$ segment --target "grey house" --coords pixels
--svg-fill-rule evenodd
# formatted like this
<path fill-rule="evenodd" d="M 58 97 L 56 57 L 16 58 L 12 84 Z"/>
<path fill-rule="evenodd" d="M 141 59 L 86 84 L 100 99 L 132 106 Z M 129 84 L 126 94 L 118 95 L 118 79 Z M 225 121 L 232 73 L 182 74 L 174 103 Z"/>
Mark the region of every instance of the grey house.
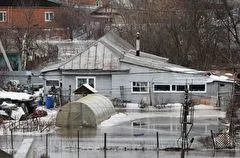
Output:
<path fill-rule="evenodd" d="M 170 103 L 183 102 L 184 98 L 184 91 L 186 84 L 190 91 L 190 95 L 194 98 L 214 99 L 216 103 L 220 95 L 229 96 L 230 94 L 232 82 L 226 78 L 218 77 L 205 72 L 192 69 L 169 63 L 168 59 L 142 52 L 136 54 L 135 48 L 121 38 L 114 32 L 111 31 L 91 45 L 84 51 L 77 54 L 65 62 L 49 66 L 41 70 L 42 77 L 45 81 L 44 85 L 46 89 L 46 92 L 53 86 L 62 88 L 63 92 L 68 90 L 71 84 L 71 93 L 73 96 L 73 91 L 80 87 L 81 85 L 86 83 L 90 85 L 94 88 L 101 94 L 105 95 L 111 99 L 116 98 L 136 103 L 140 103 L 142 99 L 150 100 L 153 105 L 164 103 Z"/>

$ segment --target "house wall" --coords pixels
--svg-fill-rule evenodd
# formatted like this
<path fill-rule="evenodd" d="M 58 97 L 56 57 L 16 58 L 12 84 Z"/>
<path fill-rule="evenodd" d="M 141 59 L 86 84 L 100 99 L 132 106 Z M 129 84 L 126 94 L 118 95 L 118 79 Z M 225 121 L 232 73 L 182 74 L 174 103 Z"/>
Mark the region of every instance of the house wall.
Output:
<path fill-rule="evenodd" d="M 57 80 L 61 83 L 64 84 L 64 80 L 61 78 L 63 78 L 60 71 L 50 71 L 52 72 L 48 72 L 44 74 L 43 78 L 44 92 L 46 95 L 51 88 L 51 86 L 47 86 L 46 83 L 47 80 Z M 58 88 L 61 86 L 59 84 L 59 87 L 55 87 Z"/>
<path fill-rule="evenodd" d="M 68 96 L 69 96 L 69 85 L 71 85 L 71 96 L 72 94 L 71 100 L 75 100 L 78 99 L 74 96 L 73 91 L 75 91 L 77 89 L 76 84 L 76 77 L 94 77 L 95 79 L 96 85 L 95 89 L 105 96 L 110 97 L 112 94 L 112 78 L 110 74 L 106 75 L 108 74 L 99 75 L 101 74 L 94 74 L 78 73 L 74 73 L 74 75 L 61 75 L 61 72 L 53 71 L 46 73 L 44 77 L 45 78 L 45 82 L 47 80 L 59 80 L 62 84 L 62 91 L 63 95 Z M 49 91 L 51 87 L 50 86 L 46 86 L 46 82 L 44 84 L 45 88 L 45 95 Z"/>
<path fill-rule="evenodd" d="M 23 29 L 29 28 L 33 28 L 44 29 L 49 28 L 56 27 L 56 24 L 54 23 L 54 19 L 53 21 L 45 21 L 45 12 L 54 12 L 55 17 L 58 11 L 58 8 L 44 7 L 40 8 L 40 7 L 16 7 L 0 7 L 0 11 L 5 11 L 7 14 L 7 18 L 5 22 L 0 22 L 0 29 L 9 28 L 25 28 Z"/>
<path fill-rule="evenodd" d="M 186 83 L 191 84 L 205 84 L 207 80 L 207 77 L 199 75 L 187 74 L 166 72 L 162 73 L 145 73 L 133 74 L 117 75 L 113 75 L 112 80 L 112 88 L 117 90 L 112 92 L 113 97 L 122 98 L 122 99 L 134 102 L 140 103 L 143 98 L 147 99 L 151 98 L 153 104 L 166 103 L 173 102 L 171 103 L 182 102 L 184 101 L 184 92 L 153 92 L 153 85 L 154 83 L 165 84 L 181 84 L 185 85 Z M 194 98 L 202 98 L 210 96 L 217 96 L 216 85 L 214 84 L 206 84 L 207 88 L 207 92 L 193 92 L 191 96 Z M 134 82 L 149 82 L 149 93 L 132 93 L 131 90 L 131 82 Z M 120 85 L 124 87 L 124 92 L 123 90 L 124 95 L 121 95 L 120 89 Z"/>
<path fill-rule="evenodd" d="M 39 84 L 43 83 L 43 79 L 39 78 L 39 72 L 29 71 L 14 71 L 10 72 L 7 72 L 3 74 L 1 74 L 1 79 L 3 80 L 3 84 L 5 84 L 11 80 L 17 80 L 21 83 L 20 84 L 24 85 L 31 84 Z"/>
<path fill-rule="evenodd" d="M 74 73 L 74 75 L 62 75 L 56 72 L 46 73 L 46 79 L 57 79 L 61 80 L 62 84 L 63 95 L 69 95 L 69 85 L 71 85 L 71 90 L 72 100 L 75 100 L 74 96 L 72 92 L 76 89 L 76 77 L 95 77 L 96 85 L 95 89 L 101 94 L 106 96 L 111 99 L 116 98 L 136 103 L 139 103 L 143 100 L 151 101 L 153 105 L 167 103 L 180 103 L 184 102 L 184 97 L 185 93 L 183 91 L 157 92 L 153 92 L 153 85 L 157 83 L 160 84 L 174 85 L 197 84 L 206 84 L 206 92 L 190 92 L 189 97 L 196 99 L 208 99 L 214 104 L 218 102 L 218 96 L 222 94 L 229 95 L 231 88 L 231 83 L 219 82 L 209 82 L 209 77 L 207 76 L 195 74 L 187 74 L 171 72 L 147 72 L 139 73 L 141 72 L 131 73 L 116 73 L 111 75 L 109 74 L 79 73 Z M 149 93 L 133 93 L 131 85 L 132 82 L 149 82 Z M 224 84 L 224 86 L 219 87 L 219 84 Z"/>

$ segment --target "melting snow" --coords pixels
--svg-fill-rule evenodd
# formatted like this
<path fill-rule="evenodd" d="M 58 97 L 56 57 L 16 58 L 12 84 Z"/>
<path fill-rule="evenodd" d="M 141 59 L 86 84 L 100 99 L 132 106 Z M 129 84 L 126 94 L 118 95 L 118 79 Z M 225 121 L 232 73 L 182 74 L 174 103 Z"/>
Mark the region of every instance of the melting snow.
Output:
<path fill-rule="evenodd" d="M 100 127 L 107 127 L 116 125 L 124 122 L 136 120 L 137 119 L 155 117 L 167 117 L 165 116 L 174 117 L 179 117 L 180 113 L 181 104 L 179 103 L 175 103 L 177 104 L 168 104 L 161 110 L 166 110 L 167 109 L 169 111 L 160 111 L 161 109 L 160 108 L 158 112 L 152 112 L 150 109 L 150 112 L 140 113 L 136 112 L 122 113 L 118 113 L 114 115 L 107 120 L 103 121 L 99 126 Z M 195 117 L 223 117 L 221 118 L 225 117 L 225 112 L 221 111 L 219 111 L 217 107 L 215 107 L 207 105 L 196 105 L 194 106 L 195 112 Z M 138 106 L 138 104 L 134 104 L 130 103 L 131 104 L 127 104 L 126 108 L 129 109 L 140 109 Z M 155 108 L 153 107 L 148 107 L 151 108 Z"/>
<path fill-rule="evenodd" d="M 4 116 L 8 116 L 8 115 L 4 110 L 0 110 L 0 115 Z"/>
<path fill-rule="evenodd" d="M 176 67 L 166 67 L 167 69 L 178 72 L 191 73 L 195 73 L 200 72 L 202 71 L 198 71 L 193 69 L 186 68 Z"/>
<path fill-rule="evenodd" d="M 214 81 L 220 81 L 227 82 L 231 82 L 230 78 L 226 76 L 222 76 L 210 75 L 210 79 L 212 79 Z"/>
<path fill-rule="evenodd" d="M 14 120 L 18 120 L 22 117 L 21 116 L 25 114 L 25 113 L 22 108 L 23 107 L 18 107 L 18 109 L 16 110 L 12 110 L 11 118 L 16 119 Z"/>
<path fill-rule="evenodd" d="M 14 92 L 0 91 L 0 98 L 3 99 L 19 100 L 30 100 L 33 96 L 29 94 L 21 92 Z"/>

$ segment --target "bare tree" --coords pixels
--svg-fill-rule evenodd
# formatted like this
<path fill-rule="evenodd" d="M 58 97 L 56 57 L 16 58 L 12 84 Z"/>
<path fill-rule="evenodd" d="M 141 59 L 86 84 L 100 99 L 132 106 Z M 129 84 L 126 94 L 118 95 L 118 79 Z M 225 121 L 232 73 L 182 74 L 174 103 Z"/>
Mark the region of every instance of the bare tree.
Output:
<path fill-rule="evenodd" d="M 74 8 L 70 6 L 69 6 L 61 9 L 61 10 L 55 18 L 56 22 L 60 27 L 67 28 L 69 29 L 71 39 L 73 39 L 74 33 L 76 34 L 75 36 L 87 33 L 87 38 L 90 38 L 97 39 L 105 34 L 104 30 L 107 25 L 107 21 L 103 19 L 99 20 L 92 17 L 90 13 L 83 9 L 79 8 Z"/>
<path fill-rule="evenodd" d="M 1 34 L 0 35 L 7 52 L 21 52 L 21 64 L 20 69 L 23 70 L 27 70 L 32 69 L 37 67 L 39 63 L 43 64 L 43 61 L 46 61 L 46 59 L 51 60 L 53 59 L 48 56 L 49 53 L 47 53 L 48 49 L 46 46 L 39 45 L 37 42 L 38 39 L 44 39 L 43 35 L 46 33 L 36 25 L 36 9 L 39 5 L 40 1 L 35 1 L 33 0 L 25 4 L 25 1 L 18 1 L 18 4 L 15 4 L 20 8 L 22 7 L 20 14 L 19 15 L 24 19 L 20 22 L 14 23 L 13 22 L 12 27 L 1 30 Z M 27 8 L 26 5 L 30 5 Z"/>
<path fill-rule="evenodd" d="M 170 58 L 171 62 L 182 65 L 205 70 L 210 68 L 214 65 L 219 65 L 223 64 L 217 60 L 220 58 L 218 54 L 220 47 L 220 43 L 225 42 L 221 39 L 226 33 L 221 26 L 215 25 L 214 21 L 215 13 L 215 4 L 211 4 L 203 0 L 180 1 L 174 0 L 163 1 L 159 0 L 146 1 L 142 0 L 138 1 L 131 1 L 132 5 L 129 9 L 122 5 L 116 7 L 121 15 L 124 23 L 124 24 L 117 28 L 122 32 L 122 36 L 134 45 L 134 36 L 137 31 L 141 31 L 141 49 L 144 51 L 150 52 L 157 55 Z"/>

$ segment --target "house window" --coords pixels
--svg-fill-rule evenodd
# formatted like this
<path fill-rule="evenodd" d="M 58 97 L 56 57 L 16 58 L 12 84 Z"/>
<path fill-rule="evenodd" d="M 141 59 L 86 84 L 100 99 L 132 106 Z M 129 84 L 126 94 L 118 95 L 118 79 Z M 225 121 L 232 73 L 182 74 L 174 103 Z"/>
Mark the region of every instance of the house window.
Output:
<path fill-rule="evenodd" d="M 185 91 L 186 87 L 186 85 L 176 85 L 176 90 L 179 91 Z"/>
<path fill-rule="evenodd" d="M 186 85 L 172 85 L 172 91 L 185 91 Z"/>
<path fill-rule="evenodd" d="M 95 88 L 96 84 L 95 86 L 95 77 L 76 77 L 76 88 L 78 88 L 82 86 L 83 84 L 87 84 L 94 88 Z"/>
<path fill-rule="evenodd" d="M 240 91 L 240 85 L 239 84 L 235 84 L 235 88 L 234 86 L 235 90 L 235 93 L 238 93 L 239 95 Z"/>
<path fill-rule="evenodd" d="M 153 89 L 154 87 L 153 91 L 156 92 L 170 91 L 170 85 L 162 85 L 154 84 L 154 85 Z"/>
<path fill-rule="evenodd" d="M 54 13 L 52 12 L 45 12 L 45 21 L 47 22 L 51 22 L 54 18 Z"/>
<path fill-rule="evenodd" d="M 224 83 L 220 83 L 220 87 L 224 87 L 226 85 Z"/>
<path fill-rule="evenodd" d="M 189 85 L 189 90 L 191 91 L 195 91 L 200 92 L 198 91 L 204 92 L 205 90 L 205 84 L 202 84 L 198 85 Z"/>
<path fill-rule="evenodd" d="M 131 90 L 132 88 L 132 93 L 148 93 L 149 91 L 149 83 L 147 82 L 132 82 L 132 86 Z"/>
<path fill-rule="evenodd" d="M 168 85 L 154 84 L 153 88 L 153 92 L 184 92 L 187 87 L 190 90 L 188 91 L 195 92 L 206 92 L 206 85 L 204 84 L 198 84 L 194 85 L 196 84 L 190 85 Z"/>
<path fill-rule="evenodd" d="M 6 11 L 0 11 L 0 22 L 5 22 L 6 21 L 7 13 Z"/>
<path fill-rule="evenodd" d="M 60 85 L 60 84 L 59 80 L 46 80 L 46 86 L 53 87 L 54 86 L 55 87 L 59 87 Z"/>
<path fill-rule="evenodd" d="M 96 6 L 102 6 L 102 0 L 96 0 Z"/>

